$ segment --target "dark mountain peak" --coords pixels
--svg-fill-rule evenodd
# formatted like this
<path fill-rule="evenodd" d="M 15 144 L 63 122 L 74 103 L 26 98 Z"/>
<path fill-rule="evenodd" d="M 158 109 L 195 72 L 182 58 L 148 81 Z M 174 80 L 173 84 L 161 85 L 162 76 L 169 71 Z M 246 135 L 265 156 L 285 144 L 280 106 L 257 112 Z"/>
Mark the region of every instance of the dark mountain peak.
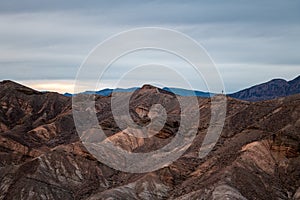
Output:
<path fill-rule="evenodd" d="M 13 81 L 9 80 L 2 80 L 4 81 L 0 82 L 0 92 L 20 92 L 28 95 L 35 94 L 42 94 L 42 92 L 37 91 L 31 88 L 25 86 Z"/>
<path fill-rule="evenodd" d="M 231 97 L 249 101 L 255 101 L 268 100 L 276 98 L 295 94 L 300 93 L 300 76 L 290 81 L 287 81 L 283 79 L 279 78 L 270 80 L 270 81 L 253 86 L 229 95 Z"/>
<path fill-rule="evenodd" d="M 152 85 L 148 84 L 144 84 L 140 89 L 139 91 L 149 93 L 157 93 L 169 95 L 174 96 L 176 95 L 171 91 L 165 90 L 164 88 L 162 89 Z"/>
<path fill-rule="evenodd" d="M 141 90 L 149 90 L 149 89 L 153 90 L 160 89 L 156 87 L 149 84 L 144 84 L 141 88 Z"/>
<path fill-rule="evenodd" d="M 26 87 L 16 82 L 9 80 L 4 80 L 0 82 L 1 87 L 2 86 L 11 87 Z"/>
<path fill-rule="evenodd" d="M 276 79 L 273 79 L 265 83 L 261 83 L 263 84 L 274 83 L 286 83 L 288 82 L 284 79 L 278 78 L 274 78 Z"/>

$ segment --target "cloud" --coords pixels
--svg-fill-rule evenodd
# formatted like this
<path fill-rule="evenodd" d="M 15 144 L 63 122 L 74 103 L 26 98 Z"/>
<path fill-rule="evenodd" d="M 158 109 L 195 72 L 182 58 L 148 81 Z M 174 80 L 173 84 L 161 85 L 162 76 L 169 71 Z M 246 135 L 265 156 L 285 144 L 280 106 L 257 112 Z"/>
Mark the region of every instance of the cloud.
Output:
<path fill-rule="evenodd" d="M 10 79 L 23 81 L 38 80 L 61 80 L 70 81 L 75 79 L 78 68 L 90 51 L 100 42 L 114 34 L 128 29 L 145 26 L 156 26 L 169 28 L 181 31 L 190 36 L 203 45 L 211 56 L 220 70 L 229 91 L 233 91 L 252 83 L 260 82 L 277 77 L 283 77 L 288 79 L 300 72 L 300 59 L 298 53 L 300 49 L 300 14 L 299 10 L 300 2 L 296 1 L 269 0 L 259 1 L 239 1 L 235 0 L 223 1 L 193 1 L 183 2 L 178 0 L 172 1 L 164 1 L 160 0 L 148 1 L 131 0 L 127 1 L 82 1 L 78 0 L 70 1 L 41 1 L 34 0 L 20 1 L 14 0 L 8 1 L 0 0 L 0 79 Z M 107 80 L 111 81 L 116 80 L 117 71 L 111 73 Z M 127 60 L 121 65 L 125 69 L 133 64 Z M 157 63 L 164 62 L 165 58 L 157 57 Z M 146 58 L 140 58 L 139 63 L 148 62 Z M 197 89 L 205 90 L 200 83 Z M 247 71 L 251 76 L 244 73 L 246 67 Z M 258 68 L 261 74 L 256 74 Z"/>

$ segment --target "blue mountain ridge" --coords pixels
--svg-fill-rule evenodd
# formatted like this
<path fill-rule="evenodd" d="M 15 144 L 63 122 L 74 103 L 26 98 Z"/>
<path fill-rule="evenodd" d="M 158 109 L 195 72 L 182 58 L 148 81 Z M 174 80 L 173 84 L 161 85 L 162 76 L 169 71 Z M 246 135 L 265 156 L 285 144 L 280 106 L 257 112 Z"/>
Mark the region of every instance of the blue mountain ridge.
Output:
<path fill-rule="evenodd" d="M 174 93 L 174 94 L 182 96 L 192 96 L 207 97 L 211 97 L 215 95 L 215 94 L 207 92 L 192 90 L 185 89 L 179 88 L 164 87 L 163 90 Z M 133 87 L 129 88 L 119 88 L 113 89 L 107 88 L 102 90 L 96 91 L 86 91 L 81 93 L 84 94 L 95 94 L 103 96 L 108 96 L 113 92 L 120 92 L 118 93 L 127 92 L 132 92 L 136 90 L 140 89 L 140 87 Z M 64 96 L 68 96 L 69 97 L 73 96 L 73 95 L 69 93 L 65 93 Z"/>
<path fill-rule="evenodd" d="M 291 95 L 300 93 L 300 76 L 297 77 L 289 81 L 282 79 L 278 78 L 259 84 L 253 86 L 239 91 L 234 93 L 226 94 L 227 96 L 238 99 L 242 100 L 251 101 L 259 101 L 268 100 Z M 195 96 L 207 98 L 217 95 L 214 93 L 178 88 L 168 87 L 164 87 L 161 89 L 181 96 Z M 119 88 L 113 89 L 107 88 L 102 90 L 96 91 L 86 91 L 82 94 L 96 94 L 104 96 L 109 96 L 113 92 L 132 92 L 138 89 L 142 89 L 139 87 L 133 87 L 131 88 Z M 65 93 L 64 96 L 73 96 L 69 93 Z"/>

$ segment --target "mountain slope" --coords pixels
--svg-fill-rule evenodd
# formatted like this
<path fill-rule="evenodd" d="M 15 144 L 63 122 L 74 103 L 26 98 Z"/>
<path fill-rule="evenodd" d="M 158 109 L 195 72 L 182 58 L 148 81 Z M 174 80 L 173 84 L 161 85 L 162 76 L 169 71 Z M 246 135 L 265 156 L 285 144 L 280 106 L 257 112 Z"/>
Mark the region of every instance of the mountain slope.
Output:
<path fill-rule="evenodd" d="M 222 133 L 217 144 L 205 159 L 198 159 L 198 152 L 207 130 L 210 118 L 210 98 L 198 98 L 199 106 L 190 104 L 190 109 L 199 109 L 201 114 L 199 126 L 197 135 L 189 149 L 177 160 L 170 165 L 151 173 L 137 174 L 125 173 L 111 168 L 97 161 L 85 148 L 80 142 L 75 129 L 72 115 L 71 98 L 55 93 L 41 93 L 10 81 L 0 82 L 0 199 L 157 199 L 293 199 L 297 199 L 300 195 L 300 94 L 268 101 L 256 102 L 241 101 L 227 97 L 227 115 Z M 131 116 L 136 123 L 142 125 L 149 124 L 150 116 L 149 111 L 152 105 L 159 103 L 165 107 L 167 115 L 167 122 L 159 132 L 151 138 L 143 139 L 136 139 L 118 127 L 111 112 L 111 97 L 101 96 L 95 96 L 98 121 L 110 141 L 129 151 L 136 152 L 146 152 L 155 150 L 169 143 L 177 131 L 180 124 L 180 108 L 178 102 L 173 94 L 147 84 L 132 95 L 129 108 Z"/>
<path fill-rule="evenodd" d="M 251 87 L 237 92 L 232 94 L 229 94 L 228 96 L 239 99 L 249 101 L 259 101 L 273 99 L 280 97 L 282 97 L 300 93 L 300 76 L 290 81 L 288 81 L 281 79 L 274 79 L 268 82 L 257 85 Z"/>

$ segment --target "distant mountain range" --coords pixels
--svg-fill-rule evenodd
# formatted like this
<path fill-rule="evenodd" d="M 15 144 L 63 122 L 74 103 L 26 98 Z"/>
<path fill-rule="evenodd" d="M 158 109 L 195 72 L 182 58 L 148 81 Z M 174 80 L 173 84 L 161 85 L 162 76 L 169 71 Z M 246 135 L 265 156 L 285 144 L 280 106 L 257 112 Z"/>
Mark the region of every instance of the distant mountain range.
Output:
<path fill-rule="evenodd" d="M 257 101 L 274 99 L 279 97 L 283 97 L 291 95 L 300 93 L 300 76 L 299 76 L 294 79 L 290 81 L 287 81 L 283 79 L 274 79 L 270 81 L 257 85 L 251 87 L 237 92 L 232 94 L 229 94 L 228 96 L 239 99 L 249 101 Z"/>
<path fill-rule="evenodd" d="M 206 97 L 210 97 L 216 95 L 213 93 L 206 92 L 200 91 L 196 91 L 185 89 L 177 88 L 173 88 L 163 87 L 165 88 L 161 88 L 164 90 L 175 93 L 175 94 L 183 96 L 193 96 Z"/>
<path fill-rule="evenodd" d="M 193 96 L 206 97 L 210 97 L 216 95 L 213 93 L 206 92 L 200 91 L 177 88 L 165 87 L 161 89 L 163 90 L 174 93 L 174 94 L 182 96 Z M 81 94 L 95 94 L 103 96 L 107 96 L 111 95 L 112 92 L 120 92 L 118 93 L 125 92 L 132 92 L 136 90 L 141 89 L 140 87 L 133 87 L 129 88 L 119 88 L 113 89 L 107 88 L 102 90 L 96 91 L 86 91 Z M 65 93 L 64 96 L 71 96 L 73 95 L 69 93 Z"/>
<path fill-rule="evenodd" d="M 291 95 L 300 93 L 300 76 L 290 81 L 287 81 L 283 79 L 274 79 L 270 81 L 250 87 L 231 94 L 226 94 L 229 96 L 237 99 L 249 101 L 257 101 L 268 100 Z M 179 88 L 174 88 L 164 87 L 163 90 L 174 93 L 174 94 L 182 96 L 192 96 L 205 97 L 205 98 L 214 96 L 215 94 L 213 93 L 194 90 L 191 90 Z M 86 94 L 95 94 L 103 96 L 109 96 L 113 92 L 132 92 L 142 88 L 136 87 L 129 88 L 119 88 L 113 89 L 107 88 L 102 90 L 96 91 L 86 91 L 82 93 Z M 64 96 L 73 96 L 69 93 L 65 93 Z"/>

